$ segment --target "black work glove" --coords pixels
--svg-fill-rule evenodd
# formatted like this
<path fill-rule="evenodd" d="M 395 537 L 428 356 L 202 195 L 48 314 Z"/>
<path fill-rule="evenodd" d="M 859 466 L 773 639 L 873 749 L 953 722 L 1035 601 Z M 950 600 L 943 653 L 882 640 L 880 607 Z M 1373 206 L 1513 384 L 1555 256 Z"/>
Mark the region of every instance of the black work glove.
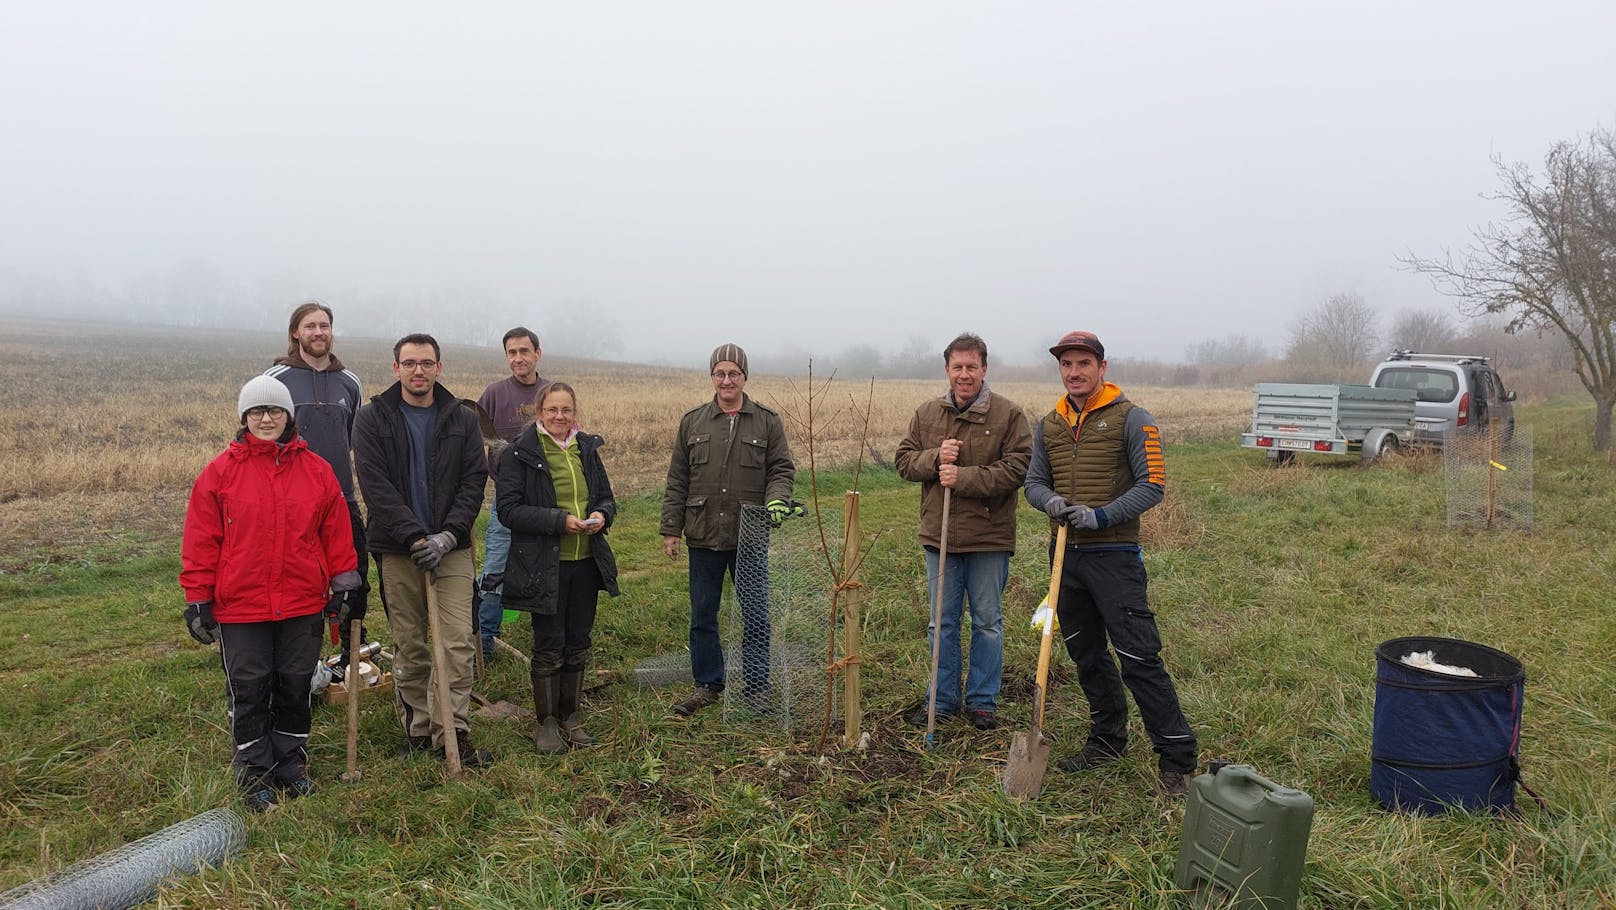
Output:
<path fill-rule="evenodd" d="M 365 591 L 356 589 L 333 595 L 333 602 L 341 597 L 341 602 L 337 609 L 336 616 L 337 623 L 344 631 L 345 636 L 352 621 L 356 619 L 362 620 L 366 616 L 367 608 L 367 599 Z"/>
<path fill-rule="evenodd" d="M 333 592 L 323 610 L 324 616 L 328 625 L 342 625 L 341 614 L 346 596 L 345 592 Z"/>
<path fill-rule="evenodd" d="M 413 544 L 411 550 L 411 557 L 419 569 L 429 572 L 436 570 L 443 557 L 453 550 L 457 542 L 453 532 L 441 531 L 422 538 Z"/>
<path fill-rule="evenodd" d="M 187 603 L 183 616 L 190 636 L 200 644 L 211 645 L 218 641 L 218 624 L 213 615 L 213 601 Z"/>

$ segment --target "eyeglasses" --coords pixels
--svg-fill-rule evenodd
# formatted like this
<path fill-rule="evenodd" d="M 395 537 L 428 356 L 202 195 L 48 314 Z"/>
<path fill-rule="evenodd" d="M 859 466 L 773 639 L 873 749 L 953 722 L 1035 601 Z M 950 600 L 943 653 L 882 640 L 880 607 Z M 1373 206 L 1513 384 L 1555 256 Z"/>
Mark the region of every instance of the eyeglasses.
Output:
<path fill-rule="evenodd" d="M 411 360 L 398 362 L 397 366 L 404 372 L 414 372 L 418 370 L 430 372 L 439 364 L 436 360 Z"/>
<path fill-rule="evenodd" d="M 737 381 L 743 378 L 745 374 L 738 371 L 716 371 L 711 374 L 715 380 L 724 381 Z"/>
<path fill-rule="evenodd" d="M 247 417 L 255 420 L 270 419 L 278 419 L 287 413 L 283 408 L 272 406 L 258 406 L 250 408 L 245 412 Z"/>
<path fill-rule="evenodd" d="M 570 417 L 575 415 L 575 408 L 568 407 L 562 408 L 558 407 L 544 408 L 541 413 L 546 417 Z"/>

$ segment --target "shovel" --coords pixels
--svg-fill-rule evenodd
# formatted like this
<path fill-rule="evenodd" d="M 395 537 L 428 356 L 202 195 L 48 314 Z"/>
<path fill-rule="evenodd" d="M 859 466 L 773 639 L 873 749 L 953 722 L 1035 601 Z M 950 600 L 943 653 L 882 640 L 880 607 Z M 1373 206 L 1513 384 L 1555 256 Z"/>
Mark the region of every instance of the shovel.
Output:
<path fill-rule="evenodd" d="M 945 580 L 951 495 L 951 487 L 944 487 L 938 567 L 932 621 L 932 651 L 928 692 L 928 711 L 925 744 L 928 750 L 934 748 L 936 741 L 935 733 L 938 678 L 940 663 L 941 631 L 940 627 L 944 584 Z"/>
<path fill-rule="evenodd" d="M 1058 528 L 1047 601 L 1049 612 L 1045 619 L 1041 639 L 1036 674 L 1032 728 L 1030 732 L 1018 732 L 1013 735 L 1003 779 L 1003 788 L 1007 796 L 1028 799 L 1037 798 L 1041 793 L 1048 762 L 1050 743 L 1043 733 L 1043 717 L 1055 617 L 1067 539 L 1067 525 L 1061 524 Z"/>
<path fill-rule="evenodd" d="M 458 746 L 458 739 L 453 717 L 447 673 L 448 663 L 440 627 L 434 571 L 425 574 L 425 589 L 429 629 L 432 640 L 433 672 L 435 687 L 437 721 L 442 731 L 446 770 L 446 775 L 451 778 L 457 778 L 463 775 Z"/>

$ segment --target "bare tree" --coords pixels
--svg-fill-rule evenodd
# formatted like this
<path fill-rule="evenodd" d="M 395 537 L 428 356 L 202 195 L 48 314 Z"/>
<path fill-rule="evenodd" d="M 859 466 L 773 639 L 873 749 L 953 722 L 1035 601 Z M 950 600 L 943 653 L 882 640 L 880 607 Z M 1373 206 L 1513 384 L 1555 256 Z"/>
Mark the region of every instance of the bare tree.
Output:
<path fill-rule="evenodd" d="M 1447 314 L 1436 310 L 1409 310 L 1400 314 L 1393 322 L 1388 341 L 1393 348 L 1432 353 L 1450 352 L 1460 336 L 1454 320 Z"/>
<path fill-rule="evenodd" d="M 1331 297 L 1324 303 L 1300 317 L 1291 327 L 1286 358 L 1295 363 L 1307 363 L 1329 371 L 1339 380 L 1360 372 L 1379 344 L 1378 317 L 1358 293 L 1341 293 Z"/>
<path fill-rule="evenodd" d="M 1595 402 L 1594 448 L 1606 452 L 1612 444 L 1611 410 L 1616 403 L 1616 130 L 1597 128 L 1576 140 L 1559 142 L 1547 153 L 1541 176 L 1525 163 L 1493 160 L 1503 189 L 1489 198 L 1506 204 L 1505 221 L 1473 230 L 1473 242 L 1458 255 L 1446 250 L 1439 260 L 1410 255 L 1402 260 L 1411 269 L 1429 275 L 1438 289 L 1456 298 L 1473 314 L 1506 314 L 1510 333 L 1532 328 L 1556 330 L 1571 348 L 1574 372 Z"/>
<path fill-rule="evenodd" d="M 1237 366 L 1254 364 L 1267 360 L 1267 351 L 1262 343 L 1240 334 L 1232 334 L 1220 339 L 1210 339 L 1189 345 L 1186 349 L 1186 359 L 1189 363 L 1205 366 Z"/>

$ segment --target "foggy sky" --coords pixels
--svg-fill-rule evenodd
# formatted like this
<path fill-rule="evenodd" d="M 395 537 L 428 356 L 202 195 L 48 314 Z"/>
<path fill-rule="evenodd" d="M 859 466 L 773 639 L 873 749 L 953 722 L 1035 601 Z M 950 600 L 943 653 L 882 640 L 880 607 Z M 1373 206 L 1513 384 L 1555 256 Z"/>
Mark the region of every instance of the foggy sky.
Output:
<path fill-rule="evenodd" d="M 253 328 L 278 328 L 298 300 L 318 295 L 336 306 L 339 335 L 426 329 L 446 340 L 482 341 L 511 325 L 605 325 L 631 360 L 700 360 L 719 341 L 824 354 L 865 343 L 890 352 L 917 334 L 937 350 L 959 330 L 974 329 L 1007 361 L 1027 361 L 1066 329 L 1095 330 L 1115 357 L 1182 358 L 1187 344 L 1242 333 L 1278 349 L 1294 317 L 1339 292 L 1357 292 L 1381 312 L 1454 307 L 1421 277 L 1397 270 L 1396 256 L 1463 246 L 1471 228 L 1501 215 L 1491 155 L 1539 163 L 1552 143 L 1616 121 L 1616 2 L 1094 3 L 1069 2 L 199 3 L 6 2 L 0 12 L 0 309 L 71 316 L 82 298 L 170 322 L 175 287 L 205 285 L 243 311 L 192 303 L 191 320 L 227 311 Z M 41 285 L 81 289 L 44 305 L 29 294 Z"/>

